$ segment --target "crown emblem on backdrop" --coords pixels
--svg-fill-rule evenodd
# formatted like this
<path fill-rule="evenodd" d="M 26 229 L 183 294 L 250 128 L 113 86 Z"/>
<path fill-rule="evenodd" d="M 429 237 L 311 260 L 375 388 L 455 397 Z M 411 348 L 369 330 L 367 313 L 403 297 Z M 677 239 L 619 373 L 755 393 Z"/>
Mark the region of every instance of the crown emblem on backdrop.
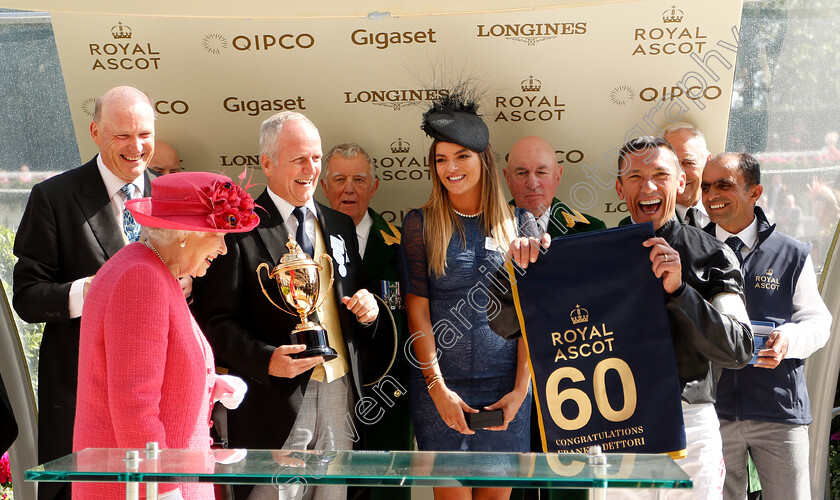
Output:
<path fill-rule="evenodd" d="M 668 23 L 677 23 L 681 22 L 684 16 L 684 12 L 672 5 L 672 8 L 667 10 L 663 12 L 662 16 L 663 22 Z"/>
<path fill-rule="evenodd" d="M 588 310 L 577 305 L 576 308 L 571 311 L 570 316 L 571 320 L 573 324 L 577 324 L 587 322 L 589 318 L 589 314 Z"/>
<path fill-rule="evenodd" d="M 769 277 L 772 277 L 774 272 L 772 269 L 768 269 L 765 271 L 765 275 Z"/>
<path fill-rule="evenodd" d="M 390 146 L 392 153 L 408 153 L 410 150 L 410 143 L 399 138 L 398 140 L 391 143 Z"/>
<path fill-rule="evenodd" d="M 130 39 L 132 36 L 132 29 L 128 26 L 124 25 L 120 22 L 118 22 L 118 25 L 112 27 L 111 31 L 113 38 L 118 39 Z"/>
<path fill-rule="evenodd" d="M 521 83 L 521 88 L 523 92 L 536 92 L 540 91 L 542 85 L 540 80 L 536 79 L 535 80 L 532 74 L 528 79 L 523 80 Z"/>

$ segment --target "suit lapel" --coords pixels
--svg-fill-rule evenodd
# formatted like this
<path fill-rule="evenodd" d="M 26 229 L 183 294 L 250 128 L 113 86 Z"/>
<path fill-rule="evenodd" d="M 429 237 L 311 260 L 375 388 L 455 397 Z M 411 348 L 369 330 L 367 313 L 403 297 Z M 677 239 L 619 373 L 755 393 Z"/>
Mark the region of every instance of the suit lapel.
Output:
<path fill-rule="evenodd" d="M 268 213 L 260 218 L 260 223 L 257 229 L 259 235 L 268 251 L 272 261 L 272 265 L 276 265 L 282 256 L 289 252 L 285 245 L 288 240 L 288 233 L 283 220 L 273 201 L 266 190 L 256 199 L 256 203 Z"/>
<path fill-rule="evenodd" d="M 327 210 L 325 206 L 316 201 L 318 212 L 318 217 L 325 247 L 325 251 L 332 259 L 334 255 L 331 238 L 331 228 L 335 228 L 335 218 L 334 214 Z M 338 271 L 338 266 L 333 258 L 333 270 L 335 294 L 338 299 L 346 295 L 345 290 L 346 286 L 343 279 Z M 348 246 L 345 241 L 345 257 L 348 259 L 354 258 L 347 254 Z"/>
<path fill-rule="evenodd" d="M 115 219 L 109 196 L 97 167 L 96 159 L 95 158 L 83 166 L 82 182 L 79 190 L 74 196 L 93 233 L 106 255 L 110 258 L 124 246 L 126 241 L 121 228 Z"/>
<path fill-rule="evenodd" d="M 390 263 L 399 249 L 399 244 L 388 245 L 385 241 L 381 231 L 385 231 L 389 235 L 394 236 L 391 229 L 382 217 L 378 214 L 369 209 L 369 212 L 373 220 L 370 230 L 363 260 L 369 276 L 379 276 L 381 269 Z"/>

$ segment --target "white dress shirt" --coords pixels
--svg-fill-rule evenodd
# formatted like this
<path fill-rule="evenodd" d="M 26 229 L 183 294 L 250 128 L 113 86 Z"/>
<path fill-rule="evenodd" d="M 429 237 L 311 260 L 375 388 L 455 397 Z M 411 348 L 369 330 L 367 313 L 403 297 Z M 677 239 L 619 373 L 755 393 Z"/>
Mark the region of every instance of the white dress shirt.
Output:
<path fill-rule="evenodd" d="M 825 345 L 829 337 L 832 318 L 819 293 L 817 286 L 816 276 L 811 256 L 808 255 L 795 285 L 793 297 L 793 313 L 790 321 L 779 326 L 774 329 L 785 333 L 788 339 L 788 348 L 785 359 L 804 359 Z M 748 227 L 733 236 L 739 237 L 744 244 L 740 252 L 744 258 L 757 247 L 758 239 L 758 220 L 754 219 Z M 715 236 L 722 241 L 734 235 L 716 224 L 716 231 Z"/>
<path fill-rule="evenodd" d="M 120 189 L 127 183 L 120 179 L 106 166 L 101 158 L 101 155 L 97 155 L 96 159 L 99 172 L 109 196 L 115 219 L 119 227 L 123 229 L 123 214 L 125 207 L 125 197 Z M 74 281 L 71 285 L 69 293 L 69 314 L 71 318 L 81 317 L 84 299 L 83 297 L 84 285 L 87 278 L 81 278 Z M 144 197 L 145 180 L 142 174 L 132 181 L 135 187 L 133 199 Z"/>
<path fill-rule="evenodd" d="M 695 227 L 703 228 L 711 222 L 711 221 L 702 202 L 698 201 L 693 208 L 696 208 L 695 219 L 698 225 Z M 681 221 L 685 221 L 688 207 L 676 203 L 675 209 Z"/>
<path fill-rule="evenodd" d="M 294 236 L 297 232 L 298 223 L 297 219 L 292 213 L 296 207 L 284 199 L 274 193 L 269 188 L 267 191 L 284 221 L 284 225 L 289 233 Z M 304 229 L 310 241 L 314 244 L 316 236 L 315 225 L 317 221 L 317 209 L 314 199 L 309 199 L 304 206 L 308 209 L 304 221 Z"/>
<path fill-rule="evenodd" d="M 364 257 L 366 246 L 373 220 L 369 212 L 366 211 L 363 218 L 356 227 L 356 233 L 359 246 L 359 252 L 361 257 Z"/>

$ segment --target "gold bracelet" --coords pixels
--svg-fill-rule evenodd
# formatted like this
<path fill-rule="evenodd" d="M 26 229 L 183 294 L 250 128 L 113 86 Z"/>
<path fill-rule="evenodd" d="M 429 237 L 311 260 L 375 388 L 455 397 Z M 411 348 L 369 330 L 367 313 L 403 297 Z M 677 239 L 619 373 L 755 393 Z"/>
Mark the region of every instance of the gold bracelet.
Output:
<path fill-rule="evenodd" d="M 433 375 L 427 379 L 427 390 L 429 391 L 436 385 L 438 381 L 442 381 L 443 379 L 441 375 L 439 374 L 435 374 Z"/>

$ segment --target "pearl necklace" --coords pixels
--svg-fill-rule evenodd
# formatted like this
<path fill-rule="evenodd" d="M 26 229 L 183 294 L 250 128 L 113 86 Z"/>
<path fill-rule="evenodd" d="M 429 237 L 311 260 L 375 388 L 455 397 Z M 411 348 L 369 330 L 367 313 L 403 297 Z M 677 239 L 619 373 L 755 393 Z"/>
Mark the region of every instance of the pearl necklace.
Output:
<path fill-rule="evenodd" d="M 462 217 L 469 218 L 474 218 L 482 214 L 483 212 L 484 211 L 480 211 L 474 214 L 469 215 L 461 213 L 453 208 L 451 209 L 458 215 Z"/>
<path fill-rule="evenodd" d="M 145 246 L 153 251 L 158 258 L 166 265 L 166 263 L 158 251 L 152 243 L 147 239 L 143 241 L 143 242 Z"/>

